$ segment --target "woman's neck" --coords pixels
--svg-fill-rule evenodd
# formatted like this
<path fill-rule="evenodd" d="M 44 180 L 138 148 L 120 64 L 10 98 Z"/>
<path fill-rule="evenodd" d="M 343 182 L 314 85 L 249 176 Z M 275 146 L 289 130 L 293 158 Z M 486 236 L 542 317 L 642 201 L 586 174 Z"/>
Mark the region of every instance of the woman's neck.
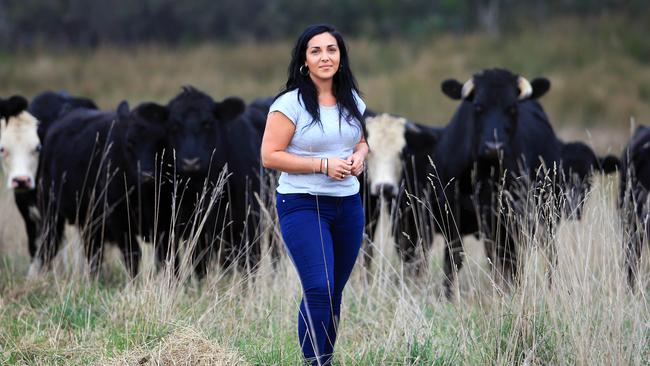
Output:
<path fill-rule="evenodd" d="M 333 80 L 331 79 L 323 80 L 312 77 L 312 80 L 315 86 L 318 94 L 318 98 L 319 104 L 328 106 L 336 104 L 336 99 L 333 93 L 332 87 L 333 85 Z"/>

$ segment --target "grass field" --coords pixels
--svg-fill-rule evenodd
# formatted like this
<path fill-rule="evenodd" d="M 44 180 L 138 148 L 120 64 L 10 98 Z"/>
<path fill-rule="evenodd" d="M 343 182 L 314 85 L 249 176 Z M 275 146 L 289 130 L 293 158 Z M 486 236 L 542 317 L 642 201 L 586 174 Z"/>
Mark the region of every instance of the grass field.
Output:
<path fill-rule="evenodd" d="M 530 242 L 520 287 L 505 293 L 491 274 L 480 242 L 466 237 L 467 261 L 459 276 L 459 295 L 450 303 L 441 296 L 443 239 L 436 237 L 424 273 L 416 279 L 404 274 L 390 238 L 384 233 L 375 237 L 376 255 L 371 271 L 358 264 L 346 289 L 336 360 L 340 365 L 463 365 L 467 364 L 532 365 L 642 365 L 650 363 L 650 308 L 647 296 L 650 281 L 647 249 L 643 255 L 641 290 L 632 295 L 626 287 L 622 266 L 621 232 L 615 208 L 617 181 L 613 178 L 598 178 L 590 195 L 582 222 L 561 222 L 555 241 L 560 258 L 552 287 L 548 287 L 544 252 Z M 300 284 L 286 255 L 274 268 L 267 253 L 255 277 L 215 269 L 202 285 L 188 279 L 178 286 L 164 274 L 154 274 L 151 247 L 143 242 L 145 253 L 142 274 L 131 282 L 112 251 L 99 281 L 90 281 L 85 274 L 76 232 L 68 228 L 66 249 L 59 257 L 53 272 L 35 279 L 26 279 L 28 264 L 25 234 L 11 195 L 3 187 L 0 192 L 0 364 L 57 365 L 115 364 L 142 365 L 200 364 L 209 365 L 298 365 L 300 360 L 296 328 L 296 311 L 300 298 Z M 531 31 L 498 40 L 479 35 L 455 36 L 441 35 L 411 43 L 397 40 L 351 40 L 352 63 L 369 106 L 431 124 L 445 124 L 456 105 L 439 92 L 439 83 L 448 76 L 463 80 L 483 67 L 504 66 L 528 76 L 547 75 L 554 85 L 542 102 L 562 137 L 586 139 L 599 151 L 619 153 L 628 136 L 632 116 L 639 123 L 650 123 L 650 89 L 649 48 L 636 28 L 627 29 L 623 19 L 579 21 L 559 20 L 542 31 Z M 291 42 L 269 44 L 207 44 L 169 49 L 154 45 L 130 49 L 104 48 L 94 51 L 40 51 L 0 52 L 0 97 L 18 93 L 31 96 L 44 89 L 63 89 L 93 98 L 104 108 L 114 108 L 122 98 L 135 103 L 147 100 L 166 102 L 189 83 L 219 98 L 236 94 L 248 99 L 275 94 L 284 80 Z M 273 210 L 270 205 L 265 230 L 272 243 L 279 241 Z"/>

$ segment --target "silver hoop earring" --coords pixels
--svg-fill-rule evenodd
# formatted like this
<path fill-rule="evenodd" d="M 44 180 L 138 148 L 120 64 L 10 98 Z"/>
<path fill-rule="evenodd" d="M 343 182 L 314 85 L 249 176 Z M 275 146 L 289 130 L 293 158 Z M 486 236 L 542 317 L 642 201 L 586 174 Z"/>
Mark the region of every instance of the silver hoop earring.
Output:
<path fill-rule="evenodd" d="M 304 76 L 308 76 L 309 74 L 309 69 L 305 66 L 307 65 L 301 65 L 299 69 L 300 74 Z"/>

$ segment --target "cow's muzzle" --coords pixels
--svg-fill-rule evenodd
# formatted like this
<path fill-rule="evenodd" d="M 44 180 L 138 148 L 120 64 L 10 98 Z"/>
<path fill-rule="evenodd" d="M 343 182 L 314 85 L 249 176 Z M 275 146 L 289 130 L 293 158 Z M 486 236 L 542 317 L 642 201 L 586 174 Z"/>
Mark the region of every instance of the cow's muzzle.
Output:
<path fill-rule="evenodd" d="M 503 149 L 504 144 L 501 142 L 485 142 L 485 143 L 481 151 L 481 156 L 485 158 L 495 159 L 499 158 L 500 153 L 504 150 Z"/>
<path fill-rule="evenodd" d="M 394 198 L 397 192 L 397 187 L 396 187 L 392 184 L 379 184 L 376 188 L 376 194 L 379 196 L 383 197 L 385 200 L 389 201 L 393 198 Z"/>
<path fill-rule="evenodd" d="M 35 187 L 34 182 L 31 177 L 27 176 L 16 176 L 11 179 L 11 188 L 17 190 L 23 190 L 34 189 Z"/>
<path fill-rule="evenodd" d="M 185 172 L 191 173 L 192 172 L 196 172 L 200 170 L 201 166 L 199 157 L 195 157 L 197 158 L 189 159 L 182 159 L 182 170 Z"/>

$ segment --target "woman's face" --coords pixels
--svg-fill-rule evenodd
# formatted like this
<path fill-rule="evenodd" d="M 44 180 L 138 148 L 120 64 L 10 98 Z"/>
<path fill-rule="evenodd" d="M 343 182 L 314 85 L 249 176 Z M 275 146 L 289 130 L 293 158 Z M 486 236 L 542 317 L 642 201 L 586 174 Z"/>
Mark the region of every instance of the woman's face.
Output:
<path fill-rule="evenodd" d="M 340 60 L 340 51 L 335 37 L 326 31 L 311 38 L 307 45 L 305 65 L 308 67 L 311 77 L 323 80 L 331 79 L 335 75 L 339 68 Z"/>

